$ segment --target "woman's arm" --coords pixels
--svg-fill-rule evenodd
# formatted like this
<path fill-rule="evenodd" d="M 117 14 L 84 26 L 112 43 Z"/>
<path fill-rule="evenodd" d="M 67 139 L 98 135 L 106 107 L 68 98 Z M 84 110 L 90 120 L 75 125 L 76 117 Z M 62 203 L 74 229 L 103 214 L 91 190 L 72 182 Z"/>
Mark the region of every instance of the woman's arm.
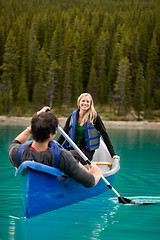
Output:
<path fill-rule="evenodd" d="M 66 121 L 65 125 L 63 129 L 68 135 L 68 133 L 69 125 L 71 117 L 71 114 Z M 57 141 L 59 144 L 64 144 L 62 143 L 66 140 L 65 139 L 61 134 Z"/>
<path fill-rule="evenodd" d="M 97 117 L 95 121 L 95 126 L 96 128 L 100 133 L 108 149 L 108 150 L 110 153 L 112 157 L 116 155 L 112 144 L 110 140 L 109 136 L 106 131 L 106 129 L 99 115 L 97 115 Z"/>

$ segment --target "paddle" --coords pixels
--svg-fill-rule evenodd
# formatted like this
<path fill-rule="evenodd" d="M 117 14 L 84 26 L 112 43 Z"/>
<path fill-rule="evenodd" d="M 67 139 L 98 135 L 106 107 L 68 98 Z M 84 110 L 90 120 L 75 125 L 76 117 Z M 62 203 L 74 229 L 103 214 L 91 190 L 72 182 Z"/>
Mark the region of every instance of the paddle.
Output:
<path fill-rule="evenodd" d="M 110 189 L 117 195 L 119 202 L 119 203 L 126 204 L 143 205 L 149 205 L 154 203 L 136 203 L 133 201 L 124 197 L 120 196 L 120 195 L 111 185 L 103 175 L 101 175 L 101 179 L 106 183 L 109 188 Z M 90 161 L 85 155 L 72 140 L 65 132 L 60 126 L 58 126 L 58 130 L 63 136 L 72 146 L 86 162 L 87 164 L 91 165 L 91 162 Z M 50 109 L 47 109 L 46 112 L 50 111 Z"/>
<path fill-rule="evenodd" d="M 85 155 L 72 140 L 65 132 L 60 126 L 58 126 L 58 130 L 63 136 L 72 146 L 79 154 L 86 162 L 87 164 L 91 165 L 91 162 L 90 161 Z M 110 184 L 107 180 L 103 175 L 101 175 L 101 179 L 105 182 L 110 189 L 114 191 L 114 192 L 118 197 L 119 203 L 126 204 L 136 204 L 136 203 L 129 199 L 125 198 L 121 196 L 120 195 Z"/>

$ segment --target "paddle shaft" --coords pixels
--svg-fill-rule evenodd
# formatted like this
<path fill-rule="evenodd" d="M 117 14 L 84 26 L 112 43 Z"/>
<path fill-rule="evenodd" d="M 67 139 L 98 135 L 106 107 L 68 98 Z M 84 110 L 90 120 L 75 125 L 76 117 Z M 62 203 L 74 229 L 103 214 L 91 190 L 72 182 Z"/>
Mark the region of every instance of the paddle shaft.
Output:
<path fill-rule="evenodd" d="M 110 166 L 113 165 L 109 162 L 96 162 L 96 165 L 106 165 Z"/>
<path fill-rule="evenodd" d="M 86 156 L 81 150 L 73 141 L 60 126 L 58 126 L 58 130 L 63 136 L 72 146 L 84 160 L 85 160 L 87 164 L 92 165 L 90 161 Z M 119 193 L 114 189 L 103 175 L 101 175 L 101 179 L 106 183 L 109 188 L 113 190 L 115 194 L 119 197 L 121 197 Z"/>

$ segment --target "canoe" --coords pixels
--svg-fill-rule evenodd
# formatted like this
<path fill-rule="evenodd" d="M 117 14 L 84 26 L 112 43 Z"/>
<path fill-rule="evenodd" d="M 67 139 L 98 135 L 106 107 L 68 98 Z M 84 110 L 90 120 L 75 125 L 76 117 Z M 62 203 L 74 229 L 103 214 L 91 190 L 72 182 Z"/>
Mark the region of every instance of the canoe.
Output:
<path fill-rule="evenodd" d="M 25 216 L 28 218 L 47 212 L 73 204 L 91 197 L 96 196 L 105 192 L 109 190 L 110 191 L 105 182 L 101 179 L 97 185 L 91 188 L 87 188 L 82 185 L 71 178 L 65 175 L 58 169 L 42 164 L 32 161 L 24 161 L 19 167 L 16 172 L 16 176 L 20 174 L 21 195 L 22 203 L 24 211 Z M 120 169 L 119 161 L 112 158 L 111 157 L 106 146 L 101 139 L 100 147 L 96 150 L 92 161 L 100 162 L 100 166 L 103 175 L 112 185 L 113 183 L 115 173 Z"/>

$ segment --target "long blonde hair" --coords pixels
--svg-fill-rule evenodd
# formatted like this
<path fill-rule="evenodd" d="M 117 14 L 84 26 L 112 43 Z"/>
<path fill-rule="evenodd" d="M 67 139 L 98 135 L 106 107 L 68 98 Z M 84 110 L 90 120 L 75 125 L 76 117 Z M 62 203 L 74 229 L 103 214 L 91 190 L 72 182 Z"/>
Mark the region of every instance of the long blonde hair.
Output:
<path fill-rule="evenodd" d="M 77 104 L 77 105 L 79 109 L 79 104 L 81 99 L 86 96 L 88 96 L 90 99 L 91 104 L 89 109 L 88 110 L 84 115 L 82 119 L 82 121 L 80 125 L 83 126 L 88 120 L 88 119 L 90 115 L 90 119 L 89 119 L 92 124 L 93 124 L 94 119 L 97 117 L 97 112 L 95 111 L 94 104 L 92 97 L 89 93 L 83 93 L 78 97 Z"/>

